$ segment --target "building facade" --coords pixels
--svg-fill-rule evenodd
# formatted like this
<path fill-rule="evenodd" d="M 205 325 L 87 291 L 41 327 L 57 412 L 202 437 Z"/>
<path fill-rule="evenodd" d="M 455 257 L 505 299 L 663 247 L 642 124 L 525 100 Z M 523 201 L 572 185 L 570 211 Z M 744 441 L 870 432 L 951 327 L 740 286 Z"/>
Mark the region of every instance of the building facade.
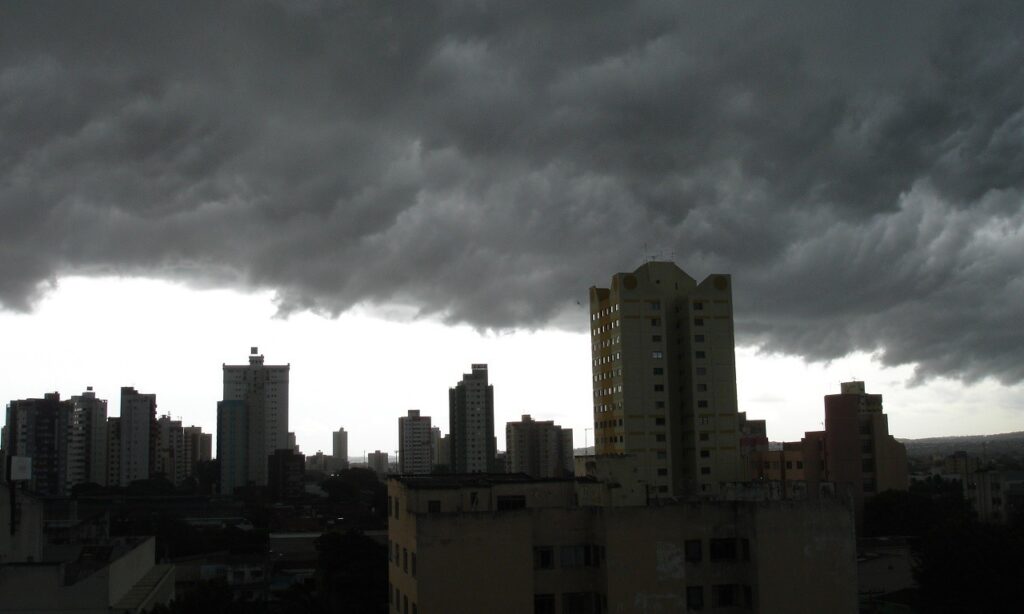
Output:
<path fill-rule="evenodd" d="M 246 401 L 239 400 L 221 401 L 217 403 L 217 457 L 220 473 L 220 494 L 232 495 L 237 488 L 245 486 L 249 483 L 248 463 L 250 458 L 248 446 L 249 442 L 249 414 Z"/>
<path fill-rule="evenodd" d="M 80 395 L 71 397 L 72 411 L 70 440 L 68 446 L 68 491 L 77 484 L 92 483 L 100 485 L 107 485 L 107 401 L 97 398 L 91 386 Z"/>
<path fill-rule="evenodd" d="M 488 383 L 488 368 L 486 364 L 473 364 L 469 374 L 464 374 L 462 380 L 449 390 L 449 408 L 450 468 L 453 473 L 483 473 L 494 469 L 496 453 L 496 441 L 494 435 L 494 409 L 493 386 Z"/>
<path fill-rule="evenodd" d="M 197 426 L 183 427 L 183 448 L 185 460 L 185 473 L 188 478 L 195 475 L 197 467 L 200 462 L 208 461 L 212 459 L 212 434 L 207 433 L 203 433 L 201 427 Z"/>
<path fill-rule="evenodd" d="M 614 274 L 609 288 L 591 287 L 590 297 L 595 455 L 635 455 L 643 467 L 655 497 L 690 497 L 716 494 L 722 484 L 742 479 L 739 441 L 731 277 L 717 273 L 698 283 L 672 262 L 647 262 L 633 272 Z"/>
<path fill-rule="evenodd" d="M 45 393 L 43 398 L 15 400 L 8 403 L 6 420 L 8 440 L 4 446 L 8 456 L 22 456 L 31 458 L 31 478 L 26 485 L 29 490 L 42 496 L 61 496 L 68 493 L 68 451 L 74 407 L 70 400 L 61 401 L 59 393 Z"/>
<path fill-rule="evenodd" d="M 571 477 L 574 473 L 574 459 L 572 429 L 564 429 L 550 421 L 535 421 L 528 415 L 523 415 L 520 422 L 509 422 L 506 426 L 506 473 L 523 473 L 535 478 L 558 478 Z"/>
<path fill-rule="evenodd" d="M 399 473 L 412 475 L 425 474 L 431 473 L 433 468 L 432 445 L 432 433 L 431 418 L 427 416 L 421 416 L 420 410 L 408 410 L 407 416 L 399 417 L 398 421 L 399 439 Z"/>
<path fill-rule="evenodd" d="M 258 347 L 252 347 L 247 365 L 223 365 L 223 401 L 242 402 L 246 413 L 247 442 L 246 481 L 260 486 L 267 485 L 268 459 L 276 449 L 290 449 L 288 438 L 289 400 L 289 379 L 290 365 L 264 365 L 264 355 L 258 354 Z"/>
<path fill-rule="evenodd" d="M 180 485 L 187 476 L 184 429 L 180 420 L 174 420 L 168 415 L 160 417 L 157 421 L 158 436 L 155 473 L 161 474 L 173 484 Z"/>
<path fill-rule="evenodd" d="M 158 433 L 156 395 L 139 393 L 134 387 L 121 387 L 120 426 L 120 485 L 126 487 L 135 481 L 149 479 L 155 471 Z"/>
<path fill-rule="evenodd" d="M 120 482 L 121 474 L 120 470 L 121 450 L 121 417 L 108 417 L 106 425 L 107 431 L 107 441 L 106 439 L 107 453 L 106 458 L 107 462 L 106 481 L 104 485 L 110 487 L 115 487 L 120 486 Z"/>
<path fill-rule="evenodd" d="M 726 612 L 857 613 L 856 552 L 850 507 L 839 500 L 759 502 L 693 502 L 643 506 L 612 506 L 575 503 L 608 499 L 596 493 L 609 485 L 589 481 L 530 480 L 511 475 L 479 476 L 402 476 L 389 480 L 389 602 L 394 611 L 405 613 L 463 612 L 567 614 L 571 613 L 721 611 Z"/>
<path fill-rule="evenodd" d="M 348 469 L 349 465 L 348 456 L 348 434 L 343 427 L 332 434 L 332 453 L 334 460 L 334 470 L 341 470 Z"/>
<path fill-rule="evenodd" d="M 389 466 L 389 456 L 387 452 L 377 450 L 367 455 L 367 461 L 368 467 L 372 470 L 382 479 L 387 475 Z"/>

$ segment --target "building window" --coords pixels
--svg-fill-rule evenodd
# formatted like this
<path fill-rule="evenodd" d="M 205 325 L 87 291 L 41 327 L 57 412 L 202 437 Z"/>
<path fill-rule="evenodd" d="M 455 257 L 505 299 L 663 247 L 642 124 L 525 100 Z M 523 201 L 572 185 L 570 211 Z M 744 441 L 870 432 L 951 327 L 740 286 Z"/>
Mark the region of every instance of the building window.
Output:
<path fill-rule="evenodd" d="M 710 437 L 709 433 L 705 432 L 703 432 L 699 434 L 699 440 L 704 442 L 709 441 Z"/>
<path fill-rule="evenodd" d="M 707 369 L 704 367 L 697 367 L 696 369 L 696 373 L 699 377 L 700 376 L 706 375 Z"/>
<path fill-rule="evenodd" d="M 553 547 L 548 546 L 534 547 L 534 569 L 554 569 L 554 551 Z"/>
<path fill-rule="evenodd" d="M 441 512 L 441 500 L 428 500 L 428 513 L 432 514 Z"/>
<path fill-rule="evenodd" d="M 707 384 L 697 384 L 697 391 L 700 392 L 705 392 L 709 389 L 708 388 Z"/>
<path fill-rule="evenodd" d="M 648 304 L 650 309 L 654 310 L 658 310 L 661 308 L 660 301 L 650 301 Z"/>
<path fill-rule="evenodd" d="M 701 467 L 700 471 L 702 475 L 710 475 L 711 473 L 711 468 L 709 467 Z"/>
<path fill-rule="evenodd" d="M 741 538 L 740 541 L 741 556 L 741 560 L 746 561 L 750 561 L 750 543 L 749 539 L 745 538 Z"/>
<path fill-rule="evenodd" d="M 562 593 L 562 614 L 591 614 L 599 611 L 595 593 Z"/>
<path fill-rule="evenodd" d="M 710 416 L 704 415 L 700 416 L 699 417 L 699 424 L 702 425 L 709 425 L 710 423 Z"/>
<path fill-rule="evenodd" d="M 694 340 L 695 338 L 695 342 L 701 343 L 705 342 L 705 335 L 701 334 L 697 334 L 699 335 L 695 335 Z"/>
<path fill-rule="evenodd" d="M 694 310 L 703 310 L 703 303 L 699 301 L 695 301 L 693 304 Z"/>
<path fill-rule="evenodd" d="M 666 458 L 667 456 L 666 452 L 662 450 L 660 450 L 656 452 L 656 458 L 660 460 Z"/>
<path fill-rule="evenodd" d="M 657 471 L 657 475 L 660 476 L 667 476 L 668 472 L 667 468 L 658 468 Z"/>
<path fill-rule="evenodd" d="M 663 375 L 664 371 L 663 368 L 659 367 L 655 367 L 654 369 L 653 367 L 653 375 Z"/>
<path fill-rule="evenodd" d="M 793 468 L 793 464 L 792 461 L 786 461 L 786 464 L 785 462 L 786 469 L 791 469 Z"/>
<path fill-rule="evenodd" d="M 658 409 L 664 409 L 665 407 L 665 402 L 663 401 L 656 401 L 654 406 Z"/>
<path fill-rule="evenodd" d="M 700 451 L 700 457 L 703 458 L 709 458 L 710 456 L 710 451 L 706 449 Z"/>
<path fill-rule="evenodd" d="M 417 571 L 417 558 L 415 553 L 411 553 L 411 574 L 415 579 Z"/>
<path fill-rule="evenodd" d="M 704 602 L 703 587 L 699 586 L 688 586 L 686 589 L 686 606 L 688 611 L 699 611 L 704 609 Z"/>
<path fill-rule="evenodd" d="M 652 327 L 660 327 L 661 325 L 661 319 L 659 318 L 650 318 L 650 323 Z"/>
<path fill-rule="evenodd" d="M 501 511 L 505 510 L 522 509 L 526 507 L 526 498 L 522 495 L 499 495 L 497 498 L 497 510 Z"/>
<path fill-rule="evenodd" d="M 654 387 L 654 391 L 657 392 L 663 392 L 664 390 L 664 385 L 660 384 L 655 384 Z"/>
<path fill-rule="evenodd" d="M 403 571 L 408 572 L 408 553 L 407 549 L 403 548 L 402 552 L 403 556 L 402 555 L 403 563 Z"/>
<path fill-rule="evenodd" d="M 697 326 L 703 326 L 704 322 L 703 318 L 695 318 L 694 321 L 694 325 Z"/>
<path fill-rule="evenodd" d="M 539 594 L 534 596 L 534 614 L 556 614 L 556 609 L 555 594 Z"/>
<path fill-rule="evenodd" d="M 709 549 L 710 551 L 710 559 L 712 562 L 723 561 L 735 561 L 737 557 L 736 539 L 732 538 L 710 539 Z"/>
<path fill-rule="evenodd" d="M 803 469 L 803 462 L 801 461 L 797 461 L 796 465 L 797 469 Z"/>
<path fill-rule="evenodd" d="M 585 545 L 560 546 L 560 567 L 565 568 L 600 567 L 601 551 L 599 546 Z"/>
<path fill-rule="evenodd" d="M 704 351 L 696 351 L 695 355 L 697 359 L 705 359 L 706 357 L 706 352 Z"/>
<path fill-rule="evenodd" d="M 698 539 L 694 540 L 686 540 L 684 544 L 686 562 L 693 563 L 700 563 L 702 560 L 702 541 Z"/>
<path fill-rule="evenodd" d="M 658 492 L 661 493 L 667 493 L 668 491 L 668 486 L 664 485 L 660 485 L 662 486 L 658 486 Z"/>
<path fill-rule="evenodd" d="M 708 406 L 708 401 L 706 400 L 698 400 L 697 405 L 698 408 L 707 408 Z"/>
<path fill-rule="evenodd" d="M 665 424 L 665 418 L 655 418 L 655 425 L 660 426 L 666 425 Z"/>
<path fill-rule="evenodd" d="M 664 354 L 660 351 L 652 351 L 651 357 L 654 359 L 662 359 Z"/>
<path fill-rule="evenodd" d="M 656 442 L 663 442 L 667 439 L 666 438 L 664 434 L 656 434 L 655 437 Z"/>
<path fill-rule="evenodd" d="M 651 342 L 661 342 L 662 340 L 662 336 L 660 335 L 653 335 L 651 340 L 653 341 Z"/>

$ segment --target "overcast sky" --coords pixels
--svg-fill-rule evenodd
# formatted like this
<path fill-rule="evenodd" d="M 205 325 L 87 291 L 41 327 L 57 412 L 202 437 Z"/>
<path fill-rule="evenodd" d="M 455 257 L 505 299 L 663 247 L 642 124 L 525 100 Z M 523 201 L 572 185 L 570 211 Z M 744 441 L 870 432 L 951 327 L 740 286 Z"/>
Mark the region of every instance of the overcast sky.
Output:
<path fill-rule="evenodd" d="M 513 390 L 498 420 L 527 412 L 584 427 L 591 415 L 585 290 L 654 256 L 672 258 L 697 279 L 721 271 L 734 274 L 742 410 L 775 418 L 780 438 L 818 427 L 822 395 L 850 376 L 875 377 L 899 436 L 1022 429 L 1024 410 L 1024 12 L 1017 3 L 774 3 L 320 2 L 184 3 L 2 3 L 0 9 L 0 394 L 9 399 L 103 382 L 108 399 L 128 380 L 169 400 L 160 406 L 212 427 L 221 362 L 243 362 L 249 345 L 262 345 L 269 361 L 293 363 L 293 425 L 313 448 L 328 446 L 327 425 L 366 424 L 357 446 L 393 447 L 395 417 L 410 406 L 446 414 L 444 394 L 471 362 L 494 363 L 497 403 Z M 188 346 L 214 385 L 162 357 L 186 358 Z M 930 413 L 931 419 L 898 418 L 902 406 Z M 386 371 L 390 385 L 368 387 L 374 370 Z M 413 378 L 393 371 L 394 358 L 419 373 Z"/>

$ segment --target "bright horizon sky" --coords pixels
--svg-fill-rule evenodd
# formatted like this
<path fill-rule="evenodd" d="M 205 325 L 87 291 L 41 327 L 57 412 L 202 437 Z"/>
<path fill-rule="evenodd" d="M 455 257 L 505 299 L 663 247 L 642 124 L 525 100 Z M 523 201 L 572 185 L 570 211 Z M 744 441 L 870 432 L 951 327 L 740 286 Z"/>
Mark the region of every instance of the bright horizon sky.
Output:
<path fill-rule="evenodd" d="M 4 402 L 59 390 L 64 399 L 91 387 L 108 402 L 108 415 L 119 415 L 119 387 L 128 385 L 157 395 L 158 412 L 216 433 L 216 402 L 221 399 L 222 364 L 246 364 L 250 346 L 258 346 L 268 364 L 291 364 L 289 426 L 304 453 L 331 452 L 331 432 L 342 426 L 349 432 L 349 455 L 355 457 L 376 449 L 392 452 L 397 448 L 397 418 L 410 409 L 419 409 L 447 434 L 448 430 L 447 392 L 475 362 L 487 363 L 495 393 L 495 423 L 499 449 L 504 449 L 504 424 L 526 414 L 573 429 L 576 447 L 592 442 L 589 338 L 583 333 L 549 330 L 481 333 L 466 325 L 451 326 L 432 320 L 410 320 L 405 310 L 373 311 L 359 307 L 332 320 L 306 311 L 279 319 L 271 292 L 248 294 L 231 290 L 201 290 L 153 279 L 66 277 L 28 314 L 1 311 L 0 396 Z M 868 392 L 883 394 L 892 435 L 902 438 L 985 434 L 1021 430 L 1024 386 L 1004 386 L 989 379 L 970 385 L 947 379 L 933 379 L 912 387 L 912 365 L 886 369 L 866 353 L 857 353 L 824 364 L 739 346 L 737 353 L 739 407 L 753 419 L 767 419 L 770 440 L 798 439 L 804 431 L 822 429 L 822 396 L 837 392 L 840 382 L 856 378 L 866 381 Z M 586 321 L 585 306 L 578 316 Z"/>

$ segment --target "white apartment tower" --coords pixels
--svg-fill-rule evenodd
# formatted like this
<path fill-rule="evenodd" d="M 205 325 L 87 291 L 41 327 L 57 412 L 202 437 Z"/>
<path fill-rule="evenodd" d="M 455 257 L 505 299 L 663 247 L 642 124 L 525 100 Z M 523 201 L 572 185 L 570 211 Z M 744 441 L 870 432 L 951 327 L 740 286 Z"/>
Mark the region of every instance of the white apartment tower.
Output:
<path fill-rule="evenodd" d="M 252 347 L 247 365 L 223 365 L 223 402 L 240 402 L 245 404 L 246 445 L 245 474 L 247 482 L 261 486 L 266 486 L 269 457 L 277 449 L 289 449 L 288 440 L 289 365 L 277 366 L 264 364 L 264 356 L 258 353 L 258 347 Z M 221 446 L 218 442 L 218 458 Z"/>
<path fill-rule="evenodd" d="M 68 493 L 73 485 L 85 483 L 107 485 L 107 400 L 98 399 L 90 385 L 85 392 L 78 396 L 71 396 L 72 410 L 70 440 L 68 447 L 68 467 L 67 471 Z"/>
<path fill-rule="evenodd" d="M 406 475 L 430 474 L 433 467 L 431 418 L 427 416 L 421 416 L 419 410 L 409 410 L 406 416 L 398 418 L 399 430 L 399 473 Z"/>
<path fill-rule="evenodd" d="M 463 375 L 462 381 L 449 391 L 449 427 L 451 460 L 450 465 L 452 473 L 483 473 L 491 471 L 495 462 L 496 452 L 496 441 L 494 435 L 494 417 L 493 386 L 488 383 L 488 366 L 484 364 L 472 364 L 471 373 Z"/>
<path fill-rule="evenodd" d="M 714 495 L 722 483 L 740 481 L 738 421 L 731 277 L 716 273 L 698 283 L 672 262 L 651 261 L 631 273 L 615 273 L 608 288 L 591 287 L 590 296 L 595 449 L 599 462 L 602 455 L 631 455 L 635 460 L 652 497 L 686 497 Z"/>
<path fill-rule="evenodd" d="M 135 481 L 149 479 L 155 470 L 157 434 L 156 419 L 156 395 L 140 393 L 131 387 L 121 387 L 120 425 L 120 484 L 123 488 Z"/>

